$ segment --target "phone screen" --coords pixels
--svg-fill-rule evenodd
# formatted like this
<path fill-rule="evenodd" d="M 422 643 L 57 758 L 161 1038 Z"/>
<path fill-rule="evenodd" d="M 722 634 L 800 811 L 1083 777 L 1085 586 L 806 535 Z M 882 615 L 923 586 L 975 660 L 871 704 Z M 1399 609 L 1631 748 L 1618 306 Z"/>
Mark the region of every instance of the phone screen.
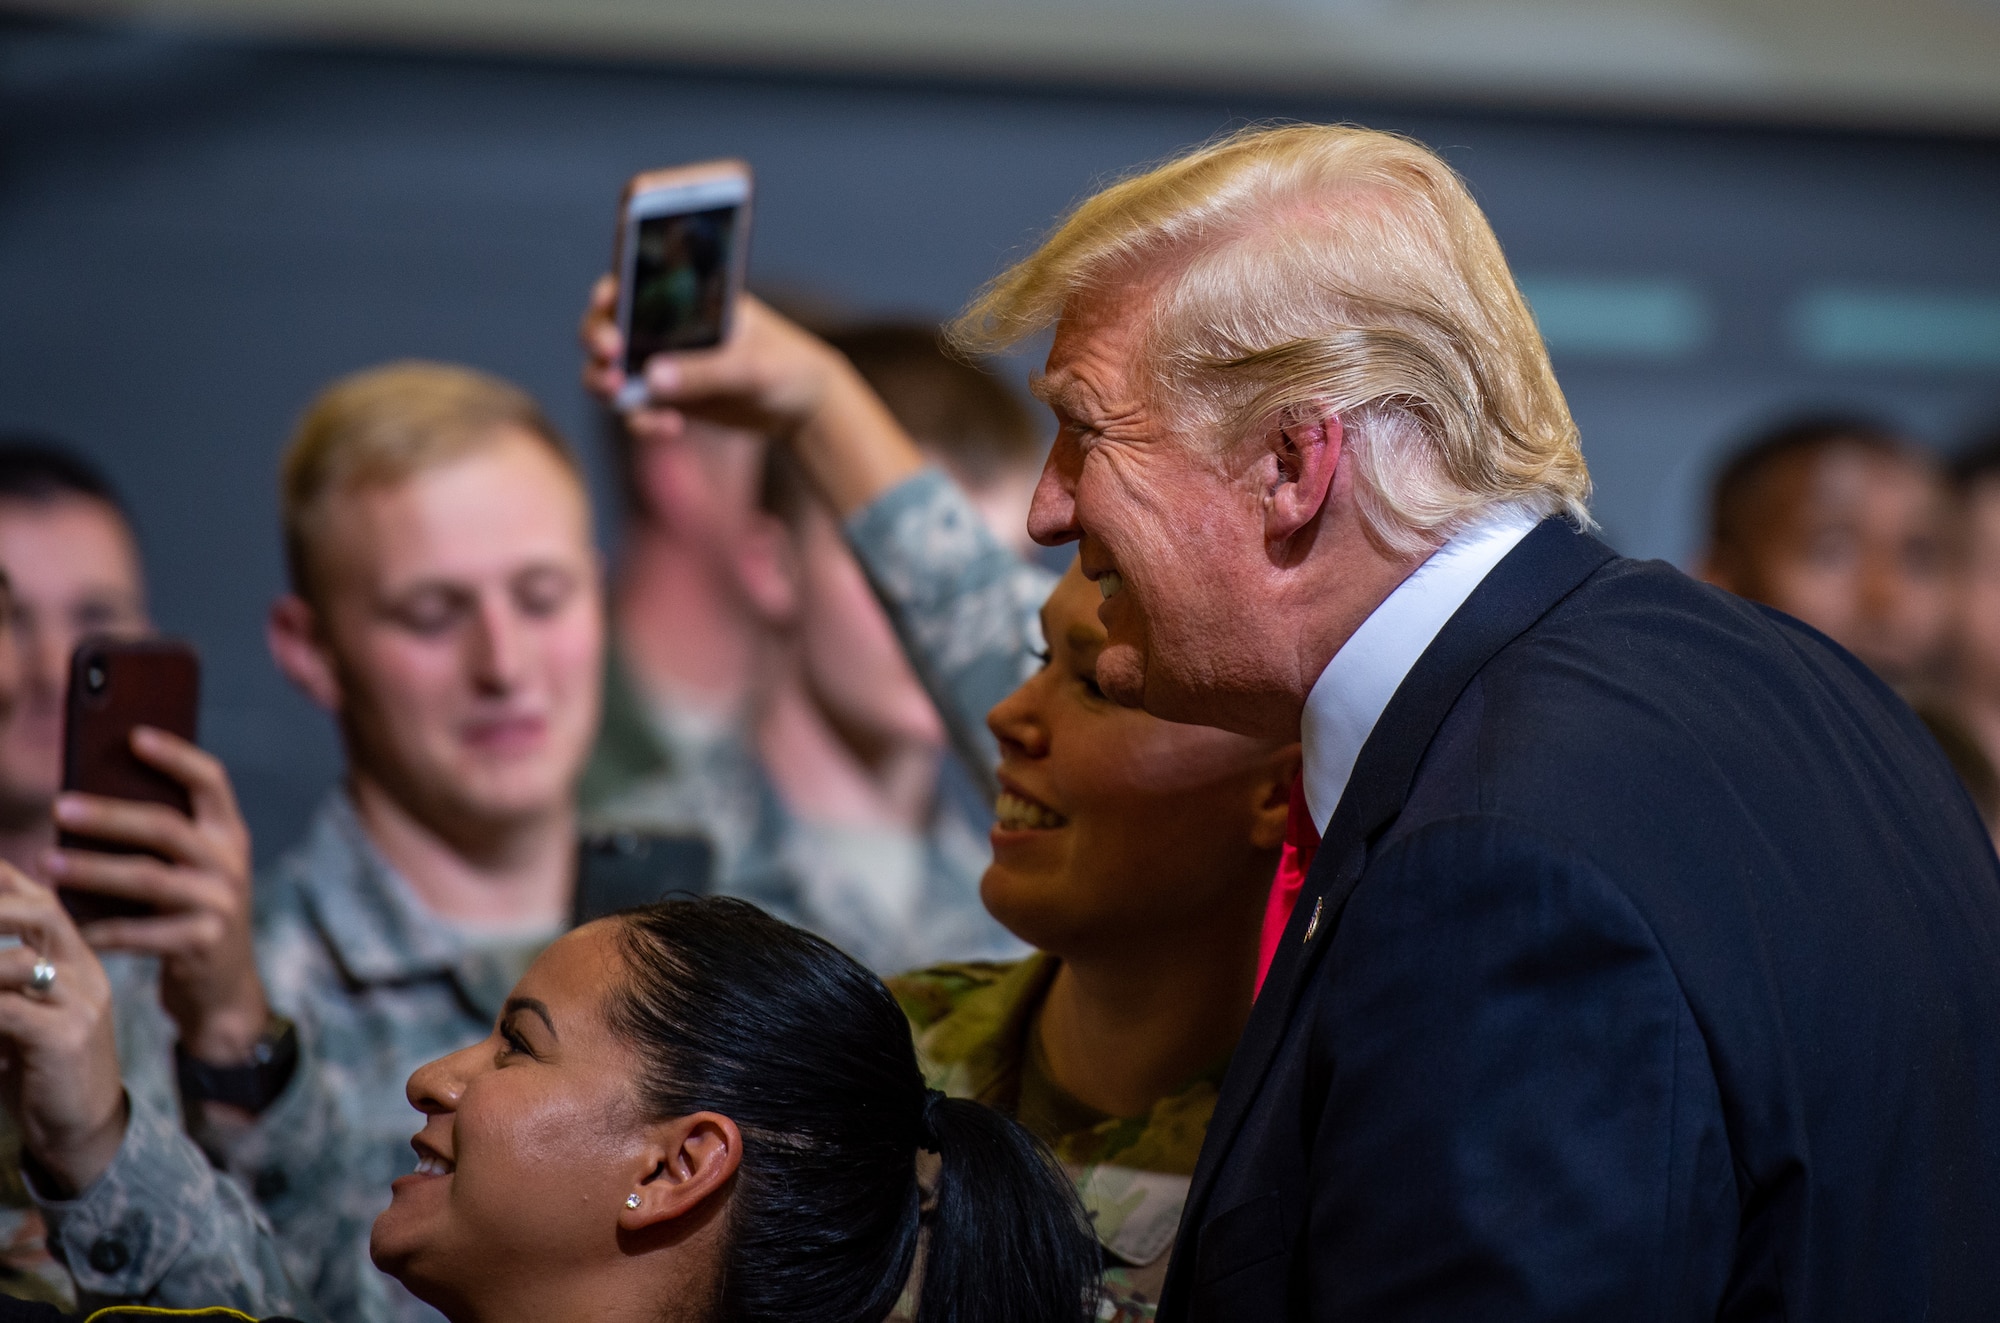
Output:
<path fill-rule="evenodd" d="M 715 346 L 723 339 L 732 255 L 740 207 L 732 206 L 641 218 L 637 224 L 625 372 L 636 377 L 650 358 L 662 352 Z"/>

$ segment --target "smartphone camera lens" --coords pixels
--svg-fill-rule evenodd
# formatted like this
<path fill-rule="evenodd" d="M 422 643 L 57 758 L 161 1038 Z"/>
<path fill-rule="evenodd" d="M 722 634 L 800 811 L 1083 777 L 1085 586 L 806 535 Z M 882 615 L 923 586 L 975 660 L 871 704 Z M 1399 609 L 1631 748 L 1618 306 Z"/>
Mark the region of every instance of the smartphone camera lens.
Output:
<path fill-rule="evenodd" d="M 85 684 L 88 692 L 94 694 L 100 693 L 105 689 L 107 682 L 107 677 L 105 669 L 102 665 L 92 663 L 85 668 Z"/>

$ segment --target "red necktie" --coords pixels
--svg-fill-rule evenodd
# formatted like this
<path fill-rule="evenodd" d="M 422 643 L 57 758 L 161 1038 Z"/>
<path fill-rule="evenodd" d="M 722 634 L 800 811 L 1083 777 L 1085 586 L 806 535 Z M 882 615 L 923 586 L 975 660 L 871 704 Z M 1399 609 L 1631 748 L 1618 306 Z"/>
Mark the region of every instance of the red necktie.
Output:
<path fill-rule="evenodd" d="M 1276 874 L 1269 896 L 1260 934 L 1256 990 L 1260 992 L 1273 961 L 1321 839 L 1306 802 L 1302 771 L 1292 784 L 1286 836 Z"/>

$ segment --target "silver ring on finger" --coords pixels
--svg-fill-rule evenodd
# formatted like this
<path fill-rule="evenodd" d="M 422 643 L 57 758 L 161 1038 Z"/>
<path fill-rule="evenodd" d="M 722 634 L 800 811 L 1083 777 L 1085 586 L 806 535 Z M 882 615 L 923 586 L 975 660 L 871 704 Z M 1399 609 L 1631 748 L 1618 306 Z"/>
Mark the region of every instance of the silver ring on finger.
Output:
<path fill-rule="evenodd" d="M 28 984 L 29 990 L 38 995 L 47 995 L 55 983 L 57 974 L 56 966 L 46 959 L 38 959 L 32 967 Z"/>

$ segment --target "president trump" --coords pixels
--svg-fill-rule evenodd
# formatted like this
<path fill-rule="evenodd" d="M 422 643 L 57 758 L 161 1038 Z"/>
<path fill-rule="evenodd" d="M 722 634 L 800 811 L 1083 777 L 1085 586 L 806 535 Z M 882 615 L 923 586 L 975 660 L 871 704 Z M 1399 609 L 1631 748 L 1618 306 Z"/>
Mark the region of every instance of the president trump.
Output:
<path fill-rule="evenodd" d="M 1977 815 L 1918 719 L 1849 655 L 1802 623 L 1613 551 L 1590 534 L 1584 456 L 1541 340 L 1488 224 L 1450 168 L 1414 142 L 1361 129 L 1299 125 L 1245 132 L 1106 189 L 984 293 L 956 328 L 965 346 L 994 349 L 1055 328 L 1038 390 L 1060 425 L 1029 519 L 1038 542 L 1077 542 L 1109 635 L 1096 678 L 1112 698 L 1168 718 L 1305 743 L 1290 849 L 1269 903 L 1264 984 L 1206 1137 L 1160 1312 L 1161 1320 L 1988 1320 L 2000 1318 L 2000 868 Z"/>

